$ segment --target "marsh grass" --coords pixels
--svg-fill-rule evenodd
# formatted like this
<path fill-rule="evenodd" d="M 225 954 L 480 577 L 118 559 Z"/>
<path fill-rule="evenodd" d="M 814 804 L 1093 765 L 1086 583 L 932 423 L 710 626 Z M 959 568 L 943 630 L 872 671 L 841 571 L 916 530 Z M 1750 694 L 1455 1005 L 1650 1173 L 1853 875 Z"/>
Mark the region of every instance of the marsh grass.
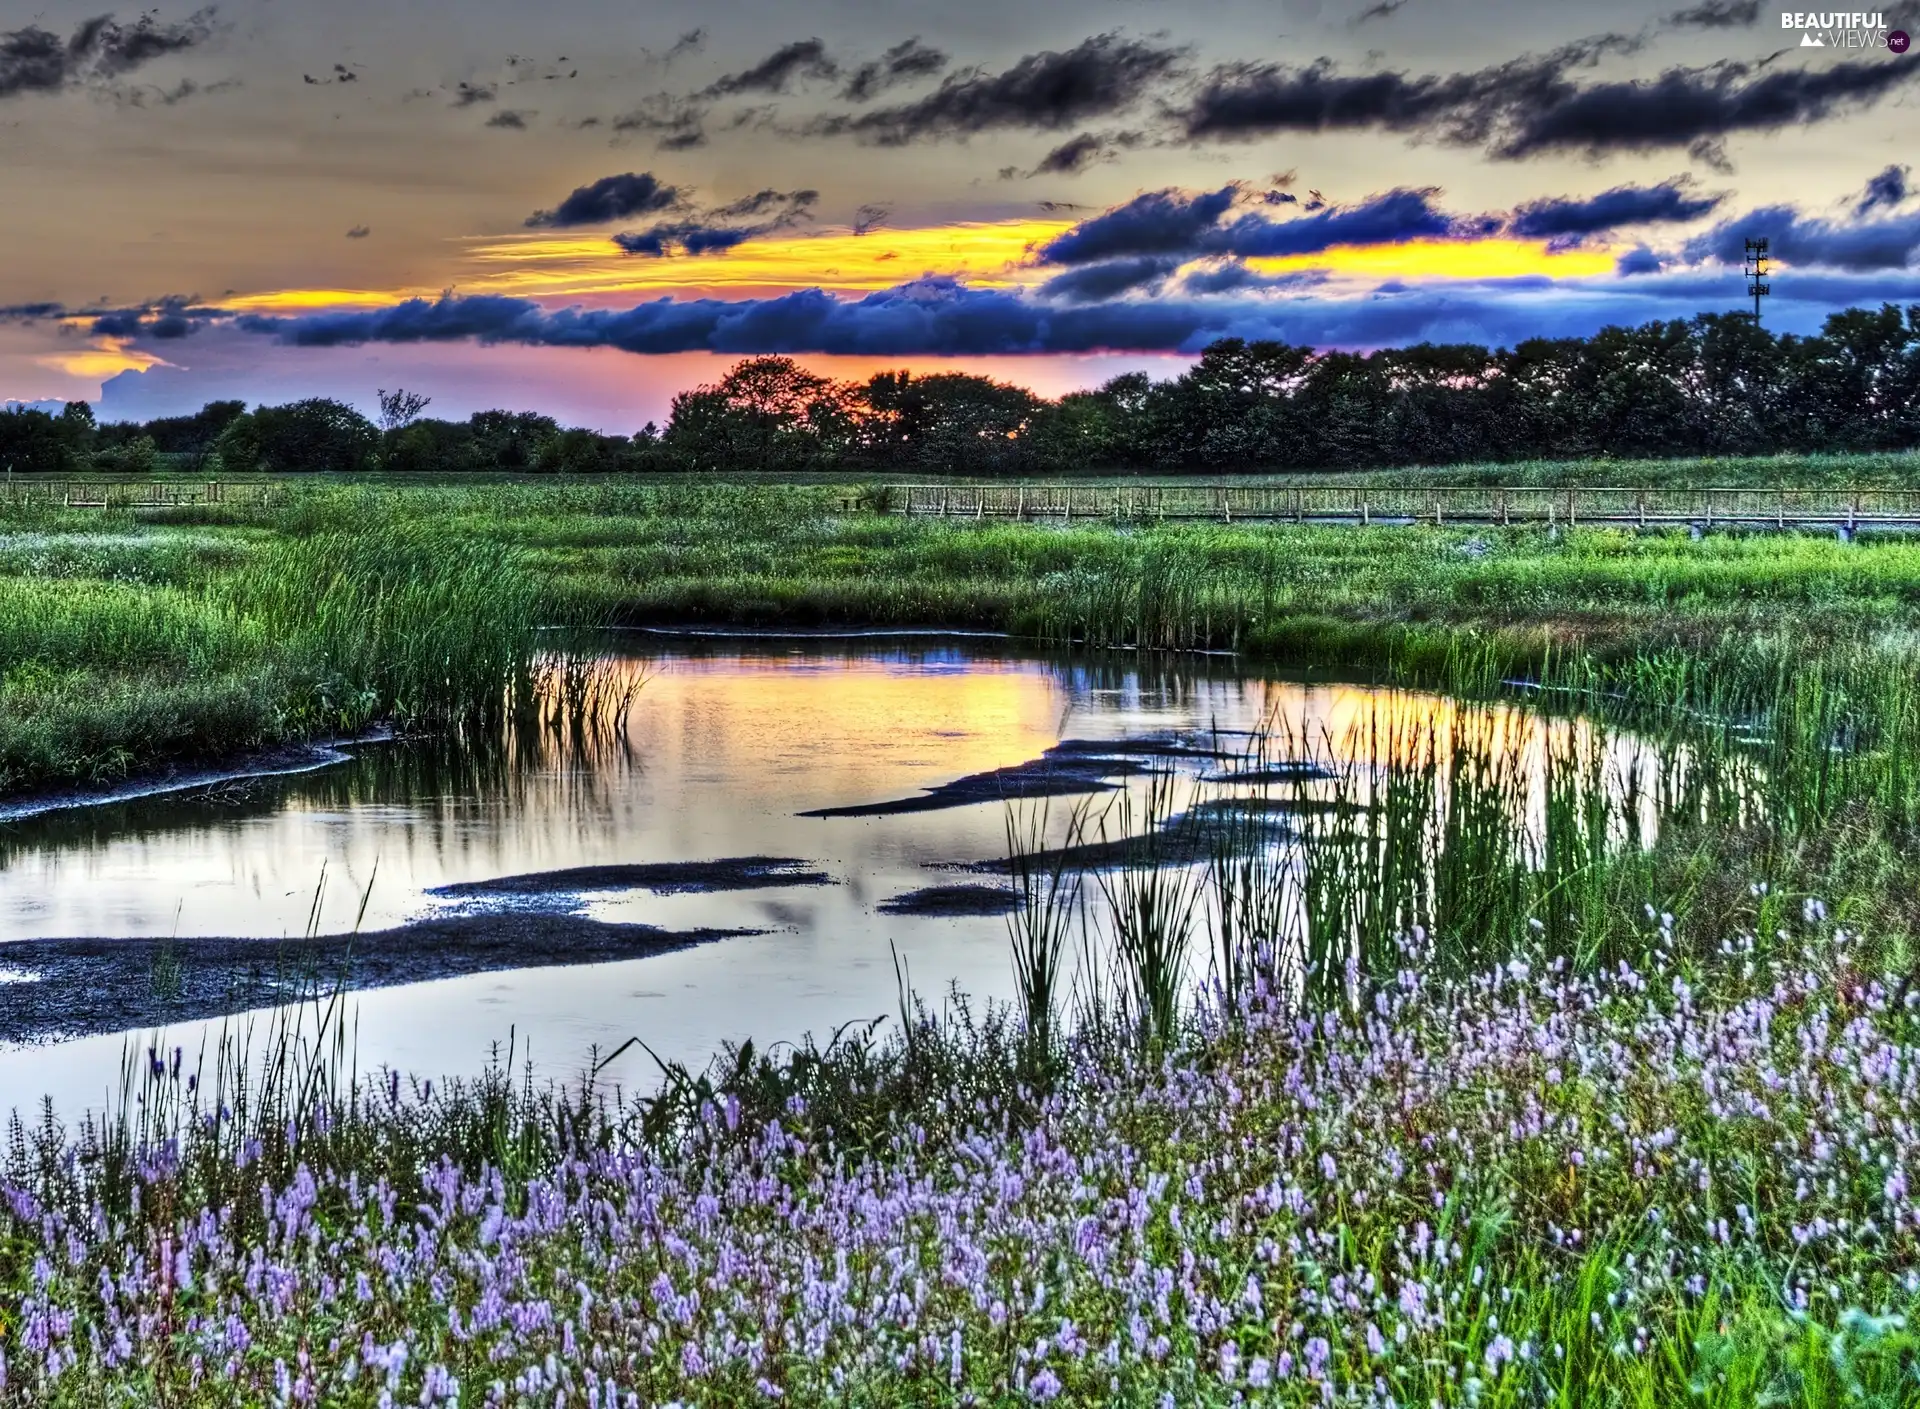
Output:
<path fill-rule="evenodd" d="M 1066 847 L 1049 850 L 1051 800 L 1043 800 L 1037 808 L 1009 805 L 1006 817 L 1006 840 L 1010 875 L 1020 903 L 1007 918 L 1017 1000 L 1036 1069 L 1045 1069 L 1057 1049 L 1064 1002 L 1068 995 L 1069 944 L 1077 921 L 1083 921 L 1080 873 L 1070 864 Z M 1073 806 L 1065 822 L 1069 848 L 1084 837 L 1092 801 L 1086 798 Z"/>

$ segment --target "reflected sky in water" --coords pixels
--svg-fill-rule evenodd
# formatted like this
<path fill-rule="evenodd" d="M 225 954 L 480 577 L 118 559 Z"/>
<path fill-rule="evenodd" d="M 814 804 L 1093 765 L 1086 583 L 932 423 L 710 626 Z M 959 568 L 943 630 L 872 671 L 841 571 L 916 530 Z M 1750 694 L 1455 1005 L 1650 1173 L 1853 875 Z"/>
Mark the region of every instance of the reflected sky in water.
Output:
<path fill-rule="evenodd" d="M 586 897 L 587 914 L 672 928 L 753 927 L 766 933 L 614 964 L 492 974 L 355 994 L 360 1064 L 432 1075 L 473 1070 L 510 1031 L 543 1072 L 561 1076 L 636 1035 L 666 1058 L 700 1061 L 729 1039 L 782 1040 L 895 1010 L 895 950 L 921 993 L 935 998 L 954 982 L 978 999 L 1011 995 L 1004 920 L 882 915 L 874 907 L 916 887 L 967 879 L 941 867 L 1005 853 L 1006 806 L 994 802 L 893 817 L 803 818 L 802 811 L 880 801 L 1034 758 L 1063 738 L 1113 739 L 1171 730 L 1251 730 L 1276 717 L 1338 743 L 1383 697 L 1370 689 L 1238 677 L 1221 662 L 1067 664 L 972 642 L 966 645 L 766 642 L 619 655 L 618 669 L 642 683 L 620 737 L 585 746 L 462 751 L 411 743 L 371 746 L 337 769 L 228 790 L 51 814 L 0 829 L 0 940 L 91 935 L 298 935 L 306 931 L 318 887 L 321 932 L 346 932 L 364 902 L 368 930 L 435 913 L 434 886 L 578 866 L 764 855 L 801 858 L 830 872 L 835 885 L 665 896 L 639 891 Z M 122 1037 L 0 1051 L 0 1088 L 18 1105 L 51 1091 L 62 1105 L 98 1101 L 118 1067 Z M 1395 695 L 1397 704 L 1444 725 L 1452 706 L 1430 697 Z M 648 1086 L 651 1060 L 636 1052 L 609 1075 Z M 167 1038 L 195 1046 L 203 1029 L 189 1025 Z M 1072 803 L 1049 809 L 1057 826 Z"/>

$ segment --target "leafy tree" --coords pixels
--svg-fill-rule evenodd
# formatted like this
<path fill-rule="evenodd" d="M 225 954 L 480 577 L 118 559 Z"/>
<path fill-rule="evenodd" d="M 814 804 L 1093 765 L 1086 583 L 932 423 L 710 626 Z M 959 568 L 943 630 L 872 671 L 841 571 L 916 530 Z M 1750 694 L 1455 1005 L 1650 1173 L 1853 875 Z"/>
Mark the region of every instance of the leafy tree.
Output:
<path fill-rule="evenodd" d="M 454 473 L 493 468 L 491 464 L 483 463 L 480 444 L 470 423 L 422 417 L 389 436 L 384 457 L 384 467 L 391 471 L 415 473 Z"/>
<path fill-rule="evenodd" d="M 73 453 L 62 433 L 59 421 L 47 411 L 31 407 L 13 407 L 0 412 L 0 473 L 69 473 L 74 467 Z"/>
<path fill-rule="evenodd" d="M 794 470 L 822 464 L 851 445 L 855 419 L 847 390 L 831 380 L 810 372 L 789 357 L 769 356 L 744 359 L 719 381 L 676 395 L 661 446 L 673 460 L 687 468 Z"/>
<path fill-rule="evenodd" d="M 492 410 L 474 414 L 469 420 L 480 469 L 523 470 L 532 467 L 550 440 L 559 433 L 560 427 L 553 418 L 529 412 Z"/>
<path fill-rule="evenodd" d="M 863 412 L 857 419 L 864 440 L 882 459 L 931 471 L 986 472 L 1006 471 L 1029 463 L 1026 436 L 1044 405 L 1029 389 L 961 372 L 918 376 L 905 371 L 876 373 L 858 393 Z"/>
<path fill-rule="evenodd" d="M 355 472 L 372 468 L 379 448 L 380 434 L 371 421 L 346 403 L 323 398 L 312 398 L 282 406 L 263 407 L 234 419 L 223 432 L 217 446 L 224 465 L 229 469 L 246 470 Z"/>

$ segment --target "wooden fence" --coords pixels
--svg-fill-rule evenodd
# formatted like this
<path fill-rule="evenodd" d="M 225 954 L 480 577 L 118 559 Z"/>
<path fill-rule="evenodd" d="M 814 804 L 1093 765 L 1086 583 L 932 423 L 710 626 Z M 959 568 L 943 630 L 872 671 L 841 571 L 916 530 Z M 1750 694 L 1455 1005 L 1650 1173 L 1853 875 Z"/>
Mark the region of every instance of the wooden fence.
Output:
<path fill-rule="evenodd" d="M 1274 521 L 1357 524 L 1386 523 L 1540 524 L 1850 529 L 1875 526 L 1920 527 L 1920 489 L 1812 489 L 1532 488 L 1223 485 L 1216 483 L 1181 485 L 907 485 L 888 488 L 886 502 L 895 513 L 964 518 L 1151 521 L 1158 520 Z"/>
<path fill-rule="evenodd" d="M 68 508 L 100 508 L 157 509 L 192 505 L 227 504 L 253 506 L 271 503 L 285 492 L 283 486 L 260 483 L 238 483 L 214 481 L 142 481 L 56 480 L 10 476 L 0 478 L 0 502 L 15 504 L 46 504 Z"/>

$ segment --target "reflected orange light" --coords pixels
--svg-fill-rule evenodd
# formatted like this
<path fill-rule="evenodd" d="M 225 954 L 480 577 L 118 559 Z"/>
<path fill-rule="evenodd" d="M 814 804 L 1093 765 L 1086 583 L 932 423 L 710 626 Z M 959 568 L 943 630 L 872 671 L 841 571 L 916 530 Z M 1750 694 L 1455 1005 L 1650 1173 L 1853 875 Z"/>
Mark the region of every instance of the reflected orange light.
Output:
<path fill-rule="evenodd" d="M 48 355 L 34 359 L 38 365 L 75 377 L 104 380 L 130 370 L 144 371 L 152 367 L 170 365 L 161 357 L 134 349 L 122 340 L 102 338 L 94 340 L 86 350 Z"/>
<path fill-rule="evenodd" d="M 410 298 L 436 298 L 447 286 L 462 294 L 492 294 L 538 299 L 614 303 L 624 297 L 768 297 L 809 288 L 858 296 L 933 274 L 955 277 L 978 289 L 1032 288 L 1060 271 L 1031 263 L 1033 249 L 1072 227 L 1065 221 L 1013 220 L 892 229 L 857 236 L 843 228 L 814 233 L 785 233 L 752 240 L 718 255 L 626 256 L 604 235 L 499 235 L 467 240 L 442 284 L 388 289 L 292 289 L 263 291 L 227 298 L 224 305 L 242 312 L 295 314 L 330 308 L 377 308 Z M 1494 238 L 1474 241 L 1425 240 L 1386 246 L 1341 246 L 1309 255 L 1250 259 L 1248 264 L 1268 274 L 1316 268 L 1345 279 L 1402 278 L 1412 280 L 1484 279 L 1544 275 L 1556 278 L 1588 277 L 1611 271 L 1614 255 L 1603 249 L 1549 250 L 1543 242 Z"/>
<path fill-rule="evenodd" d="M 1422 279 L 1477 279 L 1545 275 L 1558 278 L 1588 277 L 1612 271 L 1615 256 L 1603 249 L 1548 250 L 1544 242 L 1493 238 L 1471 241 L 1420 240 L 1397 245 L 1343 246 L 1310 255 L 1250 259 L 1247 263 L 1263 272 L 1272 273 L 1321 268 L 1336 275 Z"/>
<path fill-rule="evenodd" d="M 634 292 L 703 294 L 710 293 L 785 292 L 805 288 L 867 292 L 890 287 L 931 272 L 959 277 L 976 287 L 1013 287 L 1046 277 L 1042 271 L 1021 265 L 1031 247 L 1069 228 L 1066 223 L 1022 220 L 883 230 L 857 236 L 846 230 L 765 237 L 715 255 L 654 257 L 623 255 L 607 237 L 516 237 L 473 244 L 466 257 L 481 268 L 462 288 L 532 296 Z"/>

